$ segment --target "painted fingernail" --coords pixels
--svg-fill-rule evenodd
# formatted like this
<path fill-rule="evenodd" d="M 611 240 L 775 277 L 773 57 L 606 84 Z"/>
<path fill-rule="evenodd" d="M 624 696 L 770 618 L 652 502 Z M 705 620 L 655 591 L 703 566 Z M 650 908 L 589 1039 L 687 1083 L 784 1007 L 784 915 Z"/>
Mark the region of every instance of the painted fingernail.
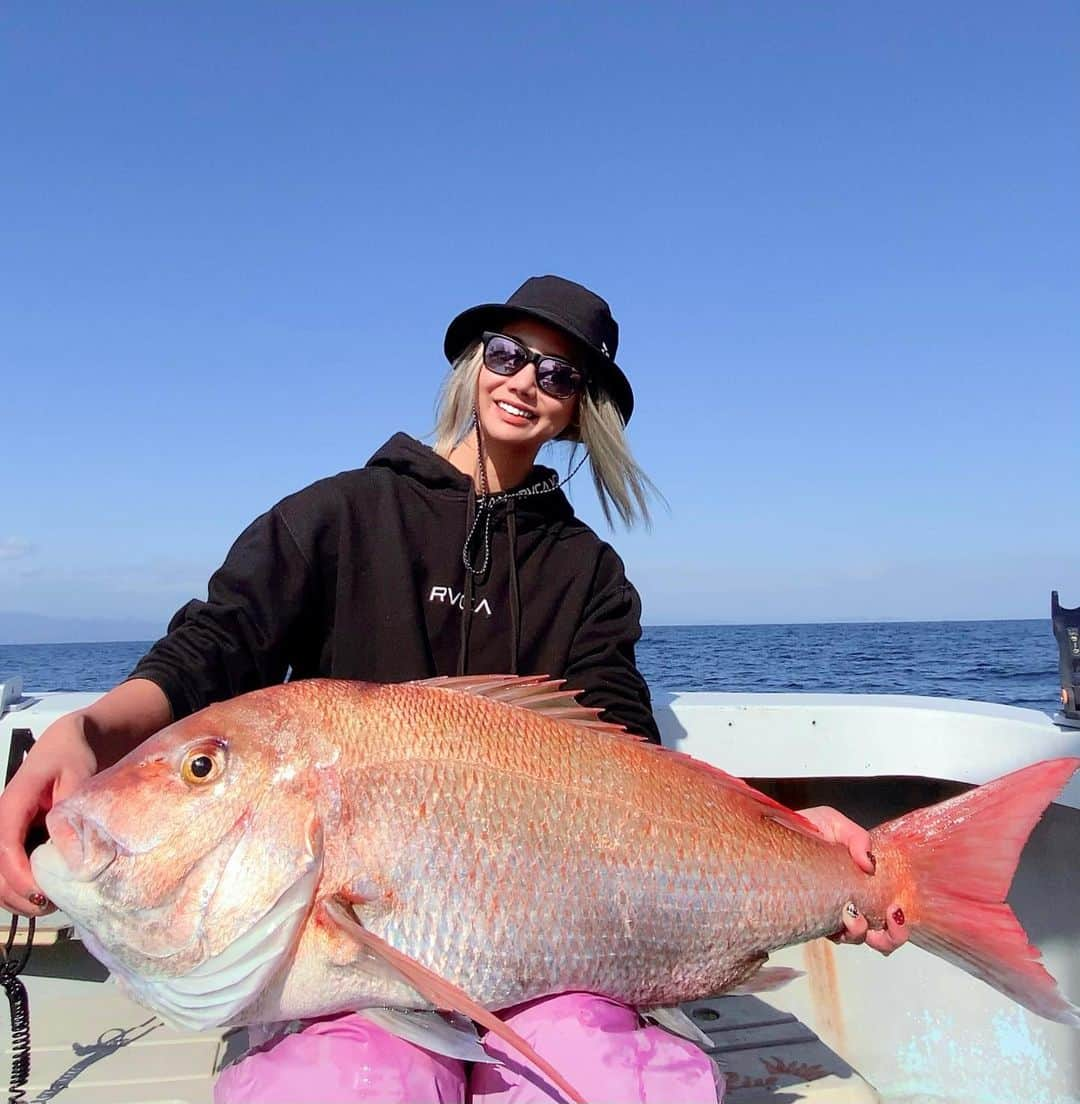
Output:
<path fill-rule="evenodd" d="M 854 903 L 850 902 L 845 907 L 845 913 L 852 919 L 857 919 L 860 913 Z"/>
<path fill-rule="evenodd" d="M 897 907 L 892 914 L 892 919 L 897 926 L 903 926 L 905 922 L 905 917 L 902 908 Z"/>
<path fill-rule="evenodd" d="M 876 867 L 876 858 L 873 852 L 867 850 L 866 855 L 868 860 L 872 867 Z"/>
<path fill-rule="evenodd" d="M 39 908 L 44 908 L 48 906 L 49 902 L 45 896 L 39 892 L 35 892 L 30 894 L 28 898 L 33 904 Z"/>

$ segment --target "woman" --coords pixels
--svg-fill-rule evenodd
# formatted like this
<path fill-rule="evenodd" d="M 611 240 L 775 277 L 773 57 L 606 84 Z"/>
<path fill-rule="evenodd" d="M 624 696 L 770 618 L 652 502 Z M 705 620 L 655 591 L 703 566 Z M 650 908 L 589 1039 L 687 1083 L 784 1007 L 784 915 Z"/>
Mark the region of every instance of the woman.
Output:
<path fill-rule="evenodd" d="M 584 287 L 555 276 L 532 277 L 506 301 L 467 309 L 449 325 L 444 347 L 452 369 L 442 398 L 434 450 L 398 433 L 362 469 L 333 476 L 288 497 L 248 526 L 208 585 L 208 599 L 187 604 L 128 679 L 88 708 L 57 721 L 44 733 L 0 801 L 0 902 L 16 911 L 39 915 L 50 907 L 29 875 L 23 842 L 33 817 L 166 724 L 210 703 L 285 679 L 324 676 L 386 682 L 465 673 L 540 673 L 561 676 L 608 719 L 658 741 L 647 687 L 635 665 L 634 646 L 640 635 L 640 603 L 615 552 L 575 517 L 553 471 L 534 465 L 541 446 L 558 438 L 583 444 L 603 508 L 629 523 L 647 516 L 648 480 L 631 456 L 623 430 L 633 411 L 633 391 L 615 360 L 619 331 L 606 303 Z M 462 1063 L 417 1048 L 352 1015 L 319 1022 L 226 1071 L 216 1089 L 217 1101 L 462 1099 L 466 1077 Z M 573 994 L 532 1003 L 509 1019 L 587 1094 L 634 1099 L 673 1093 L 686 1101 L 716 1099 L 712 1066 L 692 1044 L 638 1024 L 633 1012 L 597 998 Z M 471 1087 L 474 1098 L 512 1086 L 510 1100 L 546 1098 L 514 1064 L 479 1070 Z M 869 870 L 868 834 L 830 809 L 810 816 Z M 890 930 L 867 938 L 886 953 L 906 938 L 891 920 Z M 866 939 L 866 921 L 850 913 L 843 918 L 844 939 Z M 612 1081 L 614 1068 L 631 1077 L 623 1091 Z"/>

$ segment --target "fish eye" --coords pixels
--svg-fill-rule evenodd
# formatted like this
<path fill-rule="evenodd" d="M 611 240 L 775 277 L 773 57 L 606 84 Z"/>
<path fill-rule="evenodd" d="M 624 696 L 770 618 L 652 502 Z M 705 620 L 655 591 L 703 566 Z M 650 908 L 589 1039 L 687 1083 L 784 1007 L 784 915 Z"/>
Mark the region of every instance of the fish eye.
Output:
<path fill-rule="evenodd" d="M 181 763 L 181 774 L 184 781 L 191 785 L 202 786 L 217 779 L 223 773 L 225 764 L 224 750 L 220 748 L 204 748 L 189 750 Z"/>

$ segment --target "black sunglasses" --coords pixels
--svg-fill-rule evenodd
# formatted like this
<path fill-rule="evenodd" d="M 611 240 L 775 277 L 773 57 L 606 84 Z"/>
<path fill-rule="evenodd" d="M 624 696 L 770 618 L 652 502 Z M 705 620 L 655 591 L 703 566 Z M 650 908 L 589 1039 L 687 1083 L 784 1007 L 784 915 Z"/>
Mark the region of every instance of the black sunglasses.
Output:
<path fill-rule="evenodd" d="M 555 357 L 543 355 L 530 349 L 514 338 L 498 333 L 484 331 L 482 335 L 484 367 L 501 376 L 512 376 L 529 364 L 535 364 L 537 386 L 547 395 L 562 400 L 568 399 L 582 390 L 585 383 L 585 376 L 581 370 L 568 362 Z"/>

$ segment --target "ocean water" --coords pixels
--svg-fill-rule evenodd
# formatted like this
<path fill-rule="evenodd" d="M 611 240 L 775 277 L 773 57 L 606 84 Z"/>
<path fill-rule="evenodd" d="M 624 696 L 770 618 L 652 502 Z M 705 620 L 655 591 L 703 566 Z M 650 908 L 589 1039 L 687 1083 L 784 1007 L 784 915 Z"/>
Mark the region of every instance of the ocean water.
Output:
<path fill-rule="evenodd" d="M 638 651 L 638 663 L 653 690 L 798 691 L 845 693 L 893 693 L 964 698 L 1055 711 L 1059 701 L 1057 649 L 1048 619 L 1000 621 L 690 626 L 646 626 Z M 0 674 L 21 673 L 26 690 L 104 690 L 124 678 L 149 645 L 149 641 L 65 644 L 0 645 Z"/>
<path fill-rule="evenodd" d="M 646 629 L 639 651 L 639 665 L 653 688 L 673 690 L 804 691 L 808 692 L 909 694 L 978 700 L 1055 711 L 1060 703 L 1057 644 L 1048 618 L 1027 620 L 770 625 L 653 627 Z"/>

